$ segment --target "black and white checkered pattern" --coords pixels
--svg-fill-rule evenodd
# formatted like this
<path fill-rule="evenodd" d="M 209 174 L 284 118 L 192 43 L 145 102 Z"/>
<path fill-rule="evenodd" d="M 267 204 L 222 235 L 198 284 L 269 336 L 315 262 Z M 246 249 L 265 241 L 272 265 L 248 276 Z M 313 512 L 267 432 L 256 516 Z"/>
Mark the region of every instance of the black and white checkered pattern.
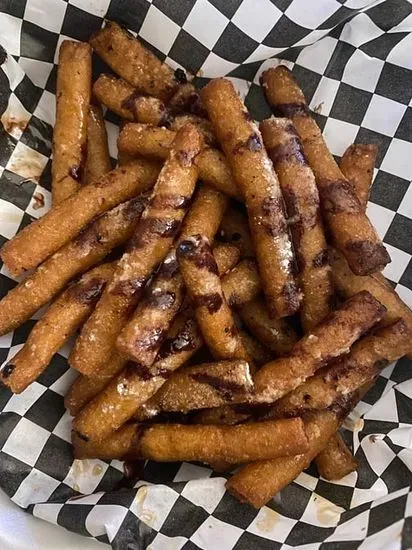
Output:
<path fill-rule="evenodd" d="M 50 146 L 55 105 L 56 51 L 64 38 L 84 40 L 108 18 L 125 24 L 173 68 L 182 67 L 193 73 L 200 87 L 210 77 L 226 75 L 233 80 L 257 120 L 270 114 L 258 84 L 261 71 L 282 61 L 291 68 L 301 84 L 334 155 L 339 156 L 354 141 L 379 144 L 379 153 L 368 212 L 393 258 L 385 273 L 403 299 L 412 306 L 412 187 L 408 187 L 412 172 L 412 3 L 407 0 L 318 0 L 309 7 L 308 0 L 105 0 L 0 0 L 0 115 L 0 244 L 47 210 L 50 203 Z M 38 517 L 112 545 L 117 550 L 129 548 L 231 550 L 304 548 L 310 550 L 412 548 L 412 385 L 409 360 L 404 359 L 387 368 L 347 422 L 344 434 L 361 464 L 358 471 L 335 483 L 325 482 L 312 467 L 259 511 L 238 503 L 224 491 L 225 478 L 195 464 L 146 465 L 142 480 L 134 487 L 119 487 L 123 476 L 121 462 L 73 461 L 70 448 L 70 418 L 63 408 L 62 396 L 75 375 L 67 367 L 68 344 L 55 358 L 48 370 L 20 396 L 0 388 L 0 485 L 12 500 Z M 20 348 L 33 324 L 32 320 L 13 333 L 0 338 L 0 362 L 9 358 Z M 107 114 L 111 155 L 116 156 L 117 120 Z M 3 266 L 0 271 L 2 294 L 15 284 Z M 42 193 L 46 205 L 40 207 L 35 193 Z M 96 60 L 96 74 L 103 65 Z"/>

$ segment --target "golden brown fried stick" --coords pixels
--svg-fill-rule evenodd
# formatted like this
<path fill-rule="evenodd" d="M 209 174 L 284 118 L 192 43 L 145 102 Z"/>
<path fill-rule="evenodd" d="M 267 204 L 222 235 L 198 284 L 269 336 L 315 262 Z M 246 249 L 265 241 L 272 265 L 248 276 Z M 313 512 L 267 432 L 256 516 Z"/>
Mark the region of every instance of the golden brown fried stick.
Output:
<path fill-rule="evenodd" d="M 115 352 L 99 372 L 97 376 L 89 377 L 79 374 L 67 392 L 64 399 L 65 406 L 72 416 L 77 415 L 80 410 L 90 401 L 106 387 L 112 378 L 126 367 L 127 361 Z"/>
<path fill-rule="evenodd" d="M 103 117 L 101 107 L 94 105 L 90 105 L 88 114 L 87 137 L 87 153 L 85 169 L 85 183 L 90 183 L 97 180 L 107 173 L 111 171 L 111 163 L 108 146 L 107 133 Z"/>
<path fill-rule="evenodd" d="M 291 118 L 302 141 L 304 153 L 315 175 L 320 197 L 322 210 L 337 248 L 345 255 L 353 272 L 359 275 L 366 275 L 382 269 L 391 260 L 371 223 L 363 211 L 361 204 L 356 195 L 353 185 L 345 178 L 327 147 L 320 130 L 315 121 L 309 114 L 308 108 L 303 93 L 294 79 L 291 72 L 284 65 L 266 70 L 262 75 L 261 80 L 269 104 L 276 114 Z"/>
<path fill-rule="evenodd" d="M 283 317 L 295 313 L 299 308 L 301 297 L 293 272 L 293 253 L 284 215 L 282 198 L 278 180 L 262 143 L 260 133 L 230 81 L 223 79 L 214 79 L 202 90 L 201 96 L 215 129 L 217 136 L 226 155 L 234 177 L 245 200 L 248 212 L 249 223 L 264 291 L 270 315 L 274 317 Z"/>
<path fill-rule="evenodd" d="M 130 364 L 99 394 L 83 409 L 74 421 L 75 428 L 82 437 L 88 439 L 103 438 L 122 426 L 165 382 L 170 373 L 177 369 L 184 363 L 202 346 L 203 342 L 196 323 L 191 317 L 190 312 L 177 316 L 159 353 L 156 362 L 149 371 L 145 368 Z M 153 415 L 152 411 L 144 410 L 144 416 L 149 417 Z"/>
<path fill-rule="evenodd" d="M 126 242 L 132 235 L 147 202 L 147 197 L 143 195 L 121 204 L 100 217 L 92 223 L 74 239 L 61 248 L 49 258 L 22 282 L 11 290 L 0 302 L 0 334 L 4 334 L 14 329 L 28 319 L 41 307 L 61 291 L 70 280 L 102 260 L 114 248 Z"/>
<path fill-rule="evenodd" d="M 240 334 L 245 348 L 254 365 L 259 367 L 265 364 L 270 361 L 273 357 L 273 353 L 260 342 L 252 336 L 243 330 L 240 330 Z"/>
<path fill-rule="evenodd" d="M 319 411 L 305 421 L 305 431 L 309 444 L 309 450 L 305 452 L 292 457 L 253 462 L 245 466 L 226 482 L 226 487 L 229 492 L 242 502 L 246 502 L 256 508 L 262 507 L 277 493 L 296 478 L 311 462 L 327 444 L 328 440 L 333 436 L 339 426 L 341 418 L 332 411 Z"/>
<path fill-rule="evenodd" d="M 235 207 L 231 206 L 226 212 L 222 220 L 219 234 L 220 240 L 234 244 L 239 248 L 241 254 L 241 258 L 254 257 L 255 253 L 249 229 L 247 217 Z"/>
<path fill-rule="evenodd" d="M 348 298 L 361 291 L 368 291 L 386 307 L 387 311 L 383 321 L 386 323 L 392 322 L 398 318 L 403 318 L 407 324 L 409 328 L 412 328 L 412 312 L 396 293 L 379 274 L 367 276 L 356 276 L 350 269 L 344 257 L 337 250 L 331 250 L 329 255 L 331 263 L 333 283 L 336 289 L 343 297 Z M 411 353 L 412 351 L 412 342 L 411 344 Z"/>
<path fill-rule="evenodd" d="M 222 278 L 222 290 L 227 301 L 230 306 L 240 306 L 256 298 L 261 291 L 261 284 L 256 264 L 252 259 L 246 259 L 241 261 L 238 265 Z"/>
<path fill-rule="evenodd" d="M 349 474 L 357 469 L 358 463 L 344 442 L 341 435 L 338 432 L 331 437 L 326 446 L 317 456 L 315 459 L 315 463 L 319 473 L 324 479 L 331 480 L 338 480 Z"/>
<path fill-rule="evenodd" d="M 84 443 L 74 432 L 73 439 L 76 458 L 91 457 L 129 459 L 143 457 L 162 462 L 169 461 L 194 460 L 208 463 L 218 461 L 224 461 L 235 464 L 256 460 L 268 457 L 291 456 L 299 452 L 305 452 L 309 447 L 301 419 L 287 419 L 285 420 L 250 424 L 238 426 L 219 426 L 168 424 L 159 424 L 146 427 L 136 424 L 129 424 L 106 441 Z"/>
<path fill-rule="evenodd" d="M 407 353 L 412 339 L 412 332 L 402 318 L 389 325 L 379 329 L 355 343 L 349 354 L 339 359 L 331 365 L 323 369 L 294 390 L 275 403 L 271 408 L 269 417 L 273 418 L 300 415 L 306 410 L 326 409 L 339 399 L 343 399 L 358 388 L 374 379 L 384 367 L 390 363 L 399 359 Z"/>
<path fill-rule="evenodd" d="M 274 402 L 300 385 L 320 368 L 333 359 L 348 352 L 352 344 L 364 333 L 375 324 L 381 320 L 385 313 L 385 308 L 369 292 L 360 292 L 345 302 L 340 309 L 332 313 L 322 322 L 314 328 L 311 334 L 305 335 L 300 341 L 295 344 L 288 355 L 267 364 L 258 371 L 255 377 L 255 394 L 254 399 L 258 402 Z"/>
<path fill-rule="evenodd" d="M 319 197 L 313 172 L 308 165 L 302 150 L 302 145 L 291 120 L 284 118 L 272 118 L 264 121 L 260 125 L 263 141 L 277 173 L 284 198 L 296 256 L 299 270 L 299 279 L 303 294 L 300 316 L 303 329 L 306 333 L 324 319 L 331 309 L 331 302 L 333 291 L 328 260 L 327 246 L 320 214 L 319 203 Z"/>
<path fill-rule="evenodd" d="M 195 308 L 195 315 L 205 340 L 213 356 L 217 359 L 243 359 L 248 360 L 249 356 L 240 336 L 231 311 L 224 296 L 216 264 L 208 240 L 200 235 L 194 235 L 185 240 L 181 241 L 177 249 L 177 256 L 180 268 L 188 294 Z"/>
<path fill-rule="evenodd" d="M 192 410 L 208 407 L 217 407 L 235 401 L 237 397 L 244 398 L 249 394 L 253 386 L 248 363 L 244 361 L 223 361 L 181 368 L 170 377 L 147 403 L 145 408 L 158 411 L 178 411 L 186 413 Z"/>
<path fill-rule="evenodd" d="M 25 271 L 38 266 L 43 261 L 72 239 L 90 222 L 95 218 L 121 203 L 151 188 L 155 182 L 159 172 L 159 165 L 143 160 L 136 160 L 126 166 L 113 170 L 97 181 L 83 187 L 76 193 L 61 203 L 54 207 L 41 218 L 35 221 L 25 228 L 3 246 L 0 251 L 0 255 L 5 264 L 13 275 L 20 275 Z"/>
<path fill-rule="evenodd" d="M 352 144 L 345 152 L 340 162 L 340 168 L 345 177 L 352 183 L 363 209 L 366 210 L 367 203 L 369 199 L 373 176 L 373 172 L 376 160 L 377 152 L 377 146 L 374 144 Z"/>
<path fill-rule="evenodd" d="M 118 142 L 119 152 L 125 153 L 133 156 L 140 155 L 154 159 L 166 159 L 172 142 L 175 136 L 175 133 L 165 128 L 133 123 L 128 123 L 122 129 L 120 133 Z M 240 193 L 232 177 L 231 172 L 224 155 L 219 151 L 215 149 L 204 149 L 198 156 L 196 161 L 199 171 L 199 178 L 207 184 L 232 197 L 240 198 Z"/>
<path fill-rule="evenodd" d="M 179 85 L 174 72 L 167 64 L 163 63 L 152 53 L 148 50 L 131 34 L 116 23 L 107 21 L 105 27 L 93 34 L 89 41 L 92 47 L 111 69 L 140 91 L 167 101 Z"/>
<path fill-rule="evenodd" d="M 60 46 L 56 90 L 56 121 L 53 133 L 52 191 L 53 204 L 57 204 L 72 195 L 80 188 L 86 159 L 88 111 L 91 91 L 91 47 L 86 43 L 64 40 Z"/>
<path fill-rule="evenodd" d="M 195 187 L 198 173 L 193 160 L 202 147 L 201 136 L 194 127 L 187 125 L 176 136 L 169 158 L 163 166 L 148 205 L 145 210 L 126 251 L 119 261 L 112 280 L 105 290 L 93 313 L 83 328 L 69 359 L 71 365 L 85 375 L 95 374 L 110 356 L 119 333 L 127 321 L 141 296 L 144 285 L 154 269 L 162 262 L 168 252 L 183 219 Z M 155 346 L 162 334 L 153 334 L 150 340 Z"/>
<path fill-rule="evenodd" d="M 173 248 L 167 256 L 154 279 L 145 296 L 138 306 L 133 316 L 122 330 L 117 340 L 117 345 L 122 354 L 142 365 L 150 367 L 154 360 L 163 338 L 166 334 L 174 317 L 181 305 L 184 295 L 184 282 L 179 270 L 176 255 L 176 247 Z M 212 241 L 217 230 L 227 205 L 227 199 L 221 193 L 205 186 L 201 186 L 196 193 L 195 198 L 182 224 L 180 240 L 184 239 L 188 236 L 199 231 L 204 232 Z M 226 271 L 234 266 L 226 261 L 221 270 Z M 153 333 L 157 339 L 150 338 Z"/>
<path fill-rule="evenodd" d="M 227 243 L 216 243 L 213 248 L 213 255 L 217 265 L 219 276 L 223 276 L 225 274 L 238 264 L 240 257 L 240 253 L 239 249 L 235 246 Z"/>
<path fill-rule="evenodd" d="M 85 274 L 80 280 L 69 287 L 49 308 L 44 315 L 36 324 L 30 333 L 23 347 L 0 371 L 0 381 L 15 393 L 20 393 L 39 377 L 42 372 L 46 369 L 54 355 L 74 332 L 80 327 L 92 310 L 104 287 L 112 275 L 114 266 L 110 264 L 104 264 Z"/>
<path fill-rule="evenodd" d="M 134 121 L 146 124 L 161 125 L 168 123 L 169 119 L 172 115 L 162 100 L 143 94 L 137 90 L 126 81 L 107 74 L 101 74 L 93 86 L 93 93 L 99 102 L 121 117 L 131 121 Z"/>
<path fill-rule="evenodd" d="M 242 320 L 253 335 L 269 349 L 279 356 L 283 355 L 289 352 L 298 339 L 297 335 L 293 327 L 287 319 L 270 319 L 264 302 L 262 298 L 256 298 L 248 302 L 239 308 L 238 311 Z"/>

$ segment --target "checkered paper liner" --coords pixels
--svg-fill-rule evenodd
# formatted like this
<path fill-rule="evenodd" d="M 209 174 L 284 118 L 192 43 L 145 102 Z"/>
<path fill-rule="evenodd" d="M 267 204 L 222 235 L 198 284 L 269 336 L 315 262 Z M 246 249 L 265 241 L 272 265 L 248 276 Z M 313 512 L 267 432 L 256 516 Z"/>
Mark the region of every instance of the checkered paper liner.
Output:
<path fill-rule="evenodd" d="M 50 159 L 52 128 L 54 121 L 57 48 L 65 38 L 85 40 L 102 25 L 105 16 L 128 26 L 161 58 L 175 68 L 182 67 L 197 75 L 196 80 L 201 86 L 208 78 L 225 75 L 232 79 L 255 118 L 260 120 L 270 115 L 258 83 L 263 70 L 282 61 L 292 69 L 302 87 L 333 154 L 339 157 L 351 142 L 377 143 L 379 152 L 368 213 L 393 258 L 385 273 L 405 302 L 412 304 L 412 188 L 408 186 L 412 171 L 412 4 L 406 0 L 316 0 L 257 0 L 0 0 L 0 167 L 0 245 L 50 206 Z M 71 418 L 63 407 L 63 395 L 76 375 L 67 367 L 67 345 L 41 377 L 19 396 L 14 396 L 6 389 L 0 388 L 0 487 L 17 503 L 35 516 L 112 545 L 115 550 L 136 549 L 272 550 L 292 548 L 319 549 L 383 549 L 412 548 L 412 395 L 411 364 L 405 358 L 386 368 L 377 382 L 345 424 L 344 438 L 351 444 L 361 467 L 335 484 L 319 478 L 315 470 L 310 468 L 259 511 L 240 504 L 224 491 L 225 478 L 206 467 L 187 463 L 147 464 L 141 480 L 133 486 L 124 482 L 121 462 L 73 461 L 70 443 Z M 0 364 L 15 354 L 23 344 L 35 320 L 0 338 Z M 117 118 L 106 113 L 111 155 L 116 157 Z M 16 284 L 3 265 L 0 272 L 2 294 Z M 105 69 L 96 58 L 96 74 Z"/>

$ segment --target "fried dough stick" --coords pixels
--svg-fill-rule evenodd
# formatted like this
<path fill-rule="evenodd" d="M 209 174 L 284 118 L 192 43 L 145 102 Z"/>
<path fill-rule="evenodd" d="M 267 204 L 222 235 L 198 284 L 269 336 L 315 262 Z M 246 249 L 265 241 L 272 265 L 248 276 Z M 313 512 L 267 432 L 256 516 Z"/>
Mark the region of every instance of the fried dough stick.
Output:
<path fill-rule="evenodd" d="M 193 161 L 201 148 L 202 144 L 200 135 L 194 127 L 187 125 L 177 134 L 169 158 L 163 166 L 148 205 L 145 210 L 126 251 L 118 263 L 112 280 L 105 290 L 93 313 L 83 328 L 69 359 L 70 364 L 80 372 L 89 376 L 97 372 L 109 358 L 114 348 L 117 337 L 127 321 L 141 296 L 144 285 L 154 269 L 162 262 L 169 250 L 186 212 L 196 183 L 198 173 Z M 151 339 L 154 346 L 157 342 L 159 336 L 155 334 Z"/>
<path fill-rule="evenodd" d="M 154 360 L 163 338 L 166 334 L 175 315 L 179 309 L 184 296 L 184 282 L 180 272 L 176 257 L 176 247 L 173 247 L 161 266 L 151 285 L 148 290 L 147 294 L 138 306 L 133 316 L 120 333 L 117 343 L 118 349 L 127 357 L 146 367 L 150 367 Z M 196 232 L 204 232 L 211 241 L 213 240 L 227 205 L 227 198 L 217 191 L 202 185 L 197 191 L 193 202 L 182 224 L 180 240 Z M 158 335 L 157 341 L 148 337 L 152 334 Z"/>
<path fill-rule="evenodd" d="M 219 238 L 221 241 L 231 243 L 235 245 L 239 248 L 241 254 L 241 258 L 247 258 L 254 257 L 255 253 L 249 229 L 247 217 L 235 207 L 231 205 L 226 212 L 222 220 L 219 233 Z"/>
<path fill-rule="evenodd" d="M 111 69 L 141 92 L 166 100 L 174 93 L 178 85 L 174 72 L 166 63 L 162 63 L 155 55 L 148 50 L 131 34 L 116 23 L 107 21 L 105 27 L 93 34 L 89 41 L 93 49 L 107 64 Z"/>
<path fill-rule="evenodd" d="M 239 396 L 244 399 L 250 392 L 253 386 L 248 363 L 244 361 L 224 361 L 181 368 L 171 376 L 146 405 L 147 409 L 161 411 L 178 411 L 186 413 L 192 410 L 201 409 L 205 407 L 218 407 L 236 400 Z"/>
<path fill-rule="evenodd" d="M 319 192 L 322 210 L 336 246 L 345 256 L 353 272 L 358 275 L 366 275 L 381 270 L 391 260 L 371 223 L 364 212 L 352 184 L 345 178 L 327 147 L 320 130 L 315 121 L 309 114 L 307 105 L 303 94 L 291 73 L 284 65 L 266 70 L 262 75 L 261 80 L 269 104 L 275 113 L 292 119 L 303 145 L 303 150 L 310 166 L 314 172 Z"/>
<path fill-rule="evenodd" d="M 174 322 L 151 370 L 131 364 L 112 380 L 106 388 L 79 413 L 74 422 L 75 429 L 84 437 L 89 439 L 103 438 L 122 426 L 165 382 L 168 376 L 183 364 L 204 344 L 196 323 L 189 312 L 178 314 Z"/>
<path fill-rule="evenodd" d="M 136 160 L 126 166 L 113 170 L 97 181 L 83 187 L 76 193 L 54 207 L 41 218 L 32 223 L 3 245 L 0 251 L 0 255 L 5 264 L 13 275 L 17 276 L 29 269 L 34 268 L 64 245 L 70 241 L 89 223 L 95 218 L 123 202 L 151 188 L 154 184 L 159 172 L 158 165 L 142 160 Z"/>
<path fill-rule="evenodd" d="M 331 410 L 314 412 L 305 422 L 305 431 L 309 444 L 309 450 L 291 457 L 278 458 L 273 460 L 257 461 L 246 465 L 226 482 L 227 491 L 242 502 L 246 502 L 256 508 L 261 508 L 276 494 L 295 479 L 325 447 L 330 439 L 336 432 L 342 418 Z"/>
<path fill-rule="evenodd" d="M 269 349 L 279 356 L 281 356 L 289 352 L 298 339 L 296 332 L 290 322 L 286 318 L 278 319 L 270 319 L 264 302 L 262 298 L 256 298 L 239 307 L 238 311 L 242 320 L 253 335 Z"/>
<path fill-rule="evenodd" d="M 195 315 L 205 340 L 213 356 L 217 359 L 243 359 L 248 360 L 249 356 L 238 331 L 231 311 L 224 297 L 216 263 L 213 257 L 212 251 L 207 239 L 200 235 L 194 235 L 185 240 L 181 241 L 177 249 L 177 256 L 181 272 L 190 298 L 195 308 Z"/>
<path fill-rule="evenodd" d="M 258 128 L 250 119 L 250 116 L 230 81 L 223 79 L 214 79 L 202 90 L 201 96 L 214 127 L 219 141 L 226 155 L 235 180 L 245 200 L 248 212 L 249 224 L 256 253 L 262 284 L 270 315 L 274 317 L 282 317 L 294 314 L 299 308 L 301 297 L 293 272 L 293 253 L 284 215 L 283 204 L 279 182 L 264 148 Z"/>
<path fill-rule="evenodd" d="M 352 344 L 364 333 L 375 324 L 381 320 L 385 313 L 385 309 L 369 292 L 360 292 L 345 302 L 340 309 L 330 314 L 325 320 L 315 327 L 311 333 L 305 336 L 295 344 L 288 355 L 271 362 L 264 366 L 257 372 L 254 380 L 255 384 L 255 394 L 254 399 L 258 402 L 274 402 L 300 385 L 320 368 L 333 359 L 348 352 Z"/>
<path fill-rule="evenodd" d="M 270 418 L 285 417 L 303 414 L 305 410 L 325 409 L 355 390 L 359 387 L 375 379 L 382 369 L 392 362 L 398 360 L 409 351 L 412 333 L 402 318 L 391 324 L 379 329 L 358 341 L 354 344 L 349 354 L 339 359 L 332 365 L 323 369 L 287 395 L 274 404 L 269 415 Z"/>
<path fill-rule="evenodd" d="M 74 239 L 61 248 L 49 258 L 22 282 L 11 290 L 0 302 L 0 334 L 4 334 L 14 329 L 28 319 L 41 307 L 61 291 L 70 280 L 102 260 L 114 248 L 124 243 L 131 237 L 146 204 L 148 198 L 143 195 L 121 204 L 100 217 L 90 225 Z"/>
<path fill-rule="evenodd" d="M 106 441 L 87 443 L 78 439 L 75 433 L 73 437 L 76 458 L 96 457 L 128 459 L 143 457 L 160 462 L 194 460 L 208 463 L 222 461 L 235 464 L 262 459 L 268 457 L 291 456 L 308 450 L 308 442 L 305 434 L 303 422 L 300 418 L 236 426 L 219 426 L 168 424 L 159 424 L 148 427 L 132 424 L 126 426 Z"/>
<path fill-rule="evenodd" d="M 107 133 L 101 107 L 94 105 L 90 105 L 88 114 L 87 137 L 87 153 L 85 171 L 85 183 L 90 183 L 97 180 L 107 173 L 111 171 L 111 163 L 108 146 Z"/>
<path fill-rule="evenodd" d="M 174 132 L 163 127 L 157 127 L 134 123 L 128 123 L 122 129 L 120 133 L 118 142 L 119 152 L 133 156 L 140 155 L 154 159 L 166 159 L 172 142 L 175 136 Z M 215 149 L 207 148 L 202 151 L 198 156 L 196 160 L 196 164 L 199 170 L 199 178 L 207 184 L 215 188 L 223 193 L 235 198 L 240 198 L 240 193 L 233 179 L 229 166 L 223 153 Z"/>
<path fill-rule="evenodd" d="M 83 174 L 86 158 L 88 112 L 91 90 L 91 47 L 86 43 L 64 40 L 60 46 L 56 90 L 56 121 L 53 133 L 52 191 L 53 204 L 57 204 L 72 195 L 79 189 Z"/>
<path fill-rule="evenodd" d="M 300 316 L 302 327 L 305 332 L 309 331 L 327 316 L 331 309 L 331 302 L 333 291 L 328 260 L 327 246 L 319 209 L 319 197 L 313 172 L 308 165 L 302 150 L 302 145 L 291 120 L 284 118 L 273 118 L 263 121 L 260 126 L 263 141 L 277 173 L 284 198 L 299 270 L 299 279 L 303 294 Z"/>
<path fill-rule="evenodd" d="M 330 259 L 332 270 L 332 276 L 334 285 L 338 293 L 345 298 L 349 298 L 359 292 L 363 291 L 367 291 L 371 294 L 384 305 L 387 311 L 383 319 L 385 323 L 392 322 L 398 318 L 403 318 L 407 324 L 409 328 L 412 328 L 412 312 L 397 294 L 379 274 L 367 276 L 356 276 L 350 269 L 344 257 L 337 250 L 330 250 Z M 411 343 L 410 353 L 412 352 L 412 341 Z"/>
<path fill-rule="evenodd" d="M 352 144 L 345 152 L 340 162 L 340 168 L 345 177 L 353 184 L 356 193 L 363 209 L 366 210 L 367 203 L 369 199 L 370 192 L 377 153 L 377 146 L 374 144 Z"/>
<path fill-rule="evenodd" d="M 357 469 L 358 463 L 345 443 L 338 431 L 337 431 L 336 434 L 331 437 L 326 446 L 316 457 L 315 462 L 319 473 L 325 480 L 338 480 L 349 474 Z"/>
<path fill-rule="evenodd" d="M 163 101 L 140 92 L 126 81 L 107 74 L 101 74 L 93 85 L 93 93 L 100 103 L 101 103 L 116 114 L 127 120 L 134 121 L 146 124 L 161 125 L 168 123 L 170 113 Z"/>
<path fill-rule="evenodd" d="M 160 371 L 173 370 L 189 359 L 191 355 L 201 347 L 203 340 L 196 323 L 189 317 L 179 314 L 175 319 L 168 333 L 168 337 L 162 347 L 152 370 L 154 374 Z M 115 354 L 99 371 L 97 375 L 91 378 L 82 375 L 77 378 L 66 397 L 66 406 L 74 416 L 79 411 L 108 384 L 111 379 L 123 370 L 127 362 Z M 245 333 L 242 333 L 244 344 L 257 363 L 268 361 L 262 359 L 262 349 L 257 356 L 256 345 L 252 348 L 249 341 L 245 341 Z M 150 418 L 158 411 L 143 411 L 144 405 L 140 408 L 142 418 Z M 224 272 L 229 264 L 220 260 L 218 267 L 220 272 Z M 180 356 L 170 352 L 183 349 L 188 353 Z M 118 400 L 117 385 L 112 393 L 114 402 Z M 217 263 L 219 256 L 216 252 L 221 247 L 218 245 L 214 251 Z M 247 292 L 245 296 L 239 295 L 239 301 L 248 299 Z M 193 341 L 193 347 L 184 348 L 185 343 L 189 343 Z M 140 378 L 138 370 L 133 376 Z M 190 331 L 185 329 L 185 324 L 190 327 Z M 228 276 L 229 280 L 231 276 L 229 272 Z M 131 379 L 129 375 L 129 384 Z"/>
<path fill-rule="evenodd" d="M 95 268 L 86 274 L 77 282 L 71 285 L 49 308 L 44 315 L 35 325 L 28 337 L 23 347 L 0 371 L 0 381 L 15 393 L 20 393 L 36 380 L 47 367 L 55 354 L 67 340 L 81 325 L 91 312 L 105 285 L 112 275 L 114 266 L 110 264 L 105 264 Z"/>

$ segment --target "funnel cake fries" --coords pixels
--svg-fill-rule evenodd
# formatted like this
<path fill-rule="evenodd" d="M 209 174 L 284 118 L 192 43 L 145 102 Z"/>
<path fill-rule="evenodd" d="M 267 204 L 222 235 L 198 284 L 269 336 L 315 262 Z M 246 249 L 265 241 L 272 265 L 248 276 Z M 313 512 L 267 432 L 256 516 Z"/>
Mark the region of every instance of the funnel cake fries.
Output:
<path fill-rule="evenodd" d="M 139 155 L 153 159 L 166 159 L 175 135 L 173 131 L 165 128 L 133 123 L 129 123 L 124 126 L 119 135 L 118 147 L 120 152 L 133 156 Z M 240 198 L 240 193 L 233 179 L 225 157 L 221 152 L 215 149 L 206 148 L 198 156 L 196 160 L 196 164 L 199 170 L 199 177 L 203 182 L 232 197 L 236 198 Z"/>
<path fill-rule="evenodd" d="M 337 248 L 344 254 L 353 272 L 358 275 L 366 275 L 381 270 L 390 261 L 390 257 L 366 215 L 351 183 L 345 178 L 328 149 L 320 131 L 315 121 L 309 114 L 308 108 L 303 94 L 291 73 L 285 66 L 279 66 L 265 71 L 262 75 L 261 80 L 268 102 L 276 114 L 291 118 L 302 141 L 304 153 L 315 175 L 320 197 L 322 210 Z"/>
<path fill-rule="evenodd" d="M 269 414 L 270 418 L 284 417 L 300 415 L 306 410 L 325 409 L 366 383 L 371 382 L 388 364 L 401 358 L 409 351 L 412 332 L 402 318 L 392 324 L 379 329 L 355 343 L 349 354 L 339 359 L 335 363 L 321 371 L 274 404 Z"/>
<path fill-rule="evenodd" d="M 352 144 L 345 152 L 340 162 L 340 168 L 345 177 L 353 184 L 355 191 L 363 209 L 366 210 L 367 203 L 369 199 L 377 153 L 377 146 L 374 144 Z"/>
<path fill-rule="evenodd" d="M 355 459 L 343 440 L 338 431 L 334 436 L 331 437 L 326 446 L 317 456 L 315 459 L 315 463 L 319 473 L 324 479 L 331 480 L 338 480 L 356 470 L 358 466 L 357 460 Z"/>
<path fill-rule="evenodd" d="M 295 313 L 299 308 L 301 296 L 293 274 L 293 254 L 283 210 L 283 201 L 278 180 L 265 150 L 258 130 L 230 81 L 223 79 L 215 79 L 202 89 L 202 98 L 214 127 L 219 141 L 226 155 L 235 180 L 245 200 L 248 212 L 249 223 L 264 291 L 270 315 L 274 317 L 283 317 Z"/>
<path fill-rule="evenodd" d="M 303 294 L 300 316 L 303 329 L 306 333 L 323 320 L 330 311 L 333 291 L 328 260 L 327 246 L 322 224 L 319 208 L 319 198 L 314 176 L 306 161 L 299 138 L 292 123 L 289 119 L 279 119 L 272 118 L 262 122 L 260 126 L 264 143 L 278 176 L 288 216 L 288 223 L 290 227 L 299 270 L 299 279 Z"/>
<path fill-rule="evenodd" d="M 184 282 L 179 270 L 176 255 L 176 247 L 174 246 L 165 259 L 143 299 L 138 306 L 133 316 L 121 332 L 116 342 L 123 355 L 147 367 L 151 365 L 175 315 L 179 309 L 184 296 Z M 182 224 L 180 239 L 184 239 L 188 236 L 199 231 L 206 234 L 210 240 L 213 240 L 227 205 L 227 198 L 217 191 L 202 185 L 197 191 L 193 202 Z M 151 334 L 158 335 L 157 341 L 149 337 Z M 236 265 L 232 263 L 229 267 L 223 266 L 225 271 Z"/>
<path fill-rule="evenodd" d="M 86 160 L 88 113 L 91 89 L 91 47 L 86 43 L 64 40 L 60 46 L 56 90 L 56 121 L 53 134 L 52 192 L 53 204 L 57 204 L 75 193 L 79 188 L 83 180 L 84 170 Z"/>
<path fill-rule="evenodd" d="M 27 320 L 41 307 L 56 295 L 74 277 L 85 271 L 100 261 L 116 247 L 126 242 L 133 234 L 147 201 L 147 197 L 143 195 L 121 204 L 100 217 L 89 225 L 73 240 L 62 247 L 49 258 L 22 282 L 11 290 L 0 302 L 0 334 L 4 334 L 14 329 Z"/>
<path fill-rule="evenodd" d="M 118 263 L 112 280 L 85 326 L 70 357 L 70 364 L 85 375 L 95 374 L 110 356 L 115 346 L 116 339 L 141 296 L 144 285 L 154 269 L 162 262 L 169 250 L 186 212 L 194 189 L 198 174 L 193 160 L 202 148 L 201 136 L 194 127 L 187 125 L 177 134 L 168 159 L 162 168 L 149 203 L 144 212 L 126 251 Z M 160 335 L 154 334 L 152 339 L 155 346 Z"/>
<path fill-rule="evenodd" d="M 36 323 L 23 347 L 0 371 L 0 381 L 15 393 L 20 393 L 39 377 L 42 372 L 46 369 L 54 355 L 74 332 L 79 328 L 91 312 L 95 304 L 112 275 L 114 266 L 110 264 L 104 264 L 85 274 L 79 281 L 68 287 L 66 291 L 51 305 L 43 317 Z"/>
<path fill-rule="evenodd" d="M 174 322 L 151 370 L 146 369 L 130 363 L 124 371 L 111 381 L 104 391 L 100 394 L 84 408 L 76 418 L 74 422 L 76 430 L 88 439 L 103 438 L 120 427 L 133 416 L 137 409 L 147 401 L 165 382 L 172 372 L 177 369 L 183 364 L 202 346 L 203 342 L 198 328 L 189 311 L 178 315 Z"/>
<path fill-rule="evenodd" d="M 386 310 L 369 292 L 361 292 L 345 302 L 340 309 L 332 313 L 309 334 L 305 336 L 291 349 L 290 354 L 265 365 L 257 373 L 255 377 L 255 398 L 257 402 L 274 402 L 300 385 L 320 368 L 335 358 L 348 352 L 352 344 L 366 331 L 382 319 Z"/>
<path fill-rule="evenodd" d="M 130 459 L 145 458 L 162 462 L 193 460 L 208 463 L 224 461 L 235 464 L 267 458 L 291 456 L 304 452 L 309 448 L 302 420 L 297 418 L 236 426 L 188 425 L 176 424 L 159 424 L 146 427 L 136 424 L 129 424 L 105 441 L 88 443 L 82 440 L 74 433 L 73 440 L 76 458 L 100 457 L 108 459 Z"/>
<path fill-rule="evenodd" d="M 85 171 L 85 183 L 90 183 L 97 180 L 107 173 L 111 171 L 111 163 L 108 146 L 107 134 L 101 107 L 94 105 L 90 105 L 88 114 L 87 137 L 87 153 Z"/>
<path fill-rule="evenodd" d="M 82 187 L 79 191 L 54 207 L 41 218 L 33 222 L 5 244 L 0 251 L 0 256 L 12 274 L 16 276 L 20 275 L 25 271 L 38 266 L 43 261 L 76 236 L 93 219 L 121 203 L 151 188 L 154 184 L 160 170 L 157 165 L 144 160 L 136 160 L 126 166 L 113 170 L 99 180 Z"/>
<path fill-rule="evenodd" d="M 205 340 L 213 356 L 217 359 L 249 359 L 247 351 L 240 336 L 231 311 L 224 297 L 216 263 L 207 239 L 199 235 L 194 235 L 185 240 L 181 241 L 177 249 L 177 256 L 181 272 L 190 298 L 195 309 L 195 315 Z"/>
<path fill-rule="evenodd" d="M 130 33 L 116 23 L 107 21 L 106 26 L 95 33 L 90 39 L 91 46 L 113 71 L 123 78 L 139 91 L 165 100 L 169 99 L 179 85 L 174 72 L 167 64 L 163 63 L 152 53 L 148 50 Z"/>

